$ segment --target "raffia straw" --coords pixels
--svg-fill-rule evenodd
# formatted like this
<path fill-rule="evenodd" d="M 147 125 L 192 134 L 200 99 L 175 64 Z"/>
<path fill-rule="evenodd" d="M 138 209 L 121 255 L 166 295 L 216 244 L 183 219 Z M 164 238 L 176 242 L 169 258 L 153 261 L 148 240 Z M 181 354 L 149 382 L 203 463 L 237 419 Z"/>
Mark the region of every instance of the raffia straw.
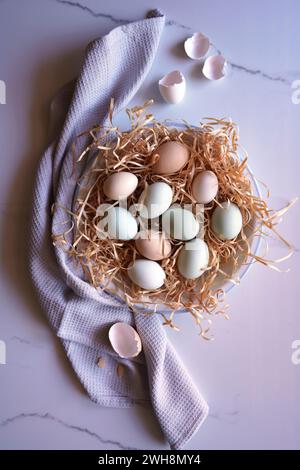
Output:
<path fill-rule="evenodd" d="M 97 126 L 79 135 L 91 137 L 91 143 L 77 156 L 74 148 L 74 156 L 78 165 L 89 157 L 90 162 L 85 174 L 77 183 L 82 187 L 73 211 L 65 210 L 72 219 L 67 228 L 63 225 L 60 232 L 53 233 L 53 243 L 61 245 L 81 268 L 88 282 L 94 286 L 123 298 L 134 313 L 141 305 L 147 313 L 158 312 L 160 304 L 164 306 L 163 316 L 164 324 L 177 329 L 173 319 L 176 312 L 183 309 L 189 312 L 200 329 L 200 336 L 208 340 L 212 315 L 221 315 L 227 319 L 227 307 L 224 303 L 224 290 L 217 286 L 227 281 L 239 284 L 238 271 L 243 258 L 245 264 L 255 261 L 274 269 L 279 269 L 276 265 L 285 260 L 292 254 L 293 248 L 275 229 L 279 219 L 294 202 L 280 211 L 272 211 L 265 200 L 254 194 L 250 176 L 247 170 L 247 153 L 238 146 L 238 128 L 231 120 L 208 118 L 196 128 L 186 123 L 186 129 L 171 127 L 155 120 L 153 115 L 146 113 L 147 107 L 152 103 L 152 99 L 141 106 L 126 110 L 130 123 L 130 130 L 123 132 L 113 124 L 113 101 L 109 108 L 110 127 Z M 118 171 L 128 171 L 134 173 L 139 181 L 136 191 L 129 197 L 128 206 L 138 202 L 139 197 L 147 185 L 157 181 L 164 181 L 172 187 L 174 196 L 173 201 L 180 204 L 197 204 L 191 193 L 191 185 L 194 177 L 200 170 L 212 170 L 218 177 L 219 191 L 216 199 L 204 209 L 205 240 L 209 248 L 210 257 L 208 270 L 198 280 L 187 280 L 180 276 L 176 268 L 177 257 L 183 242 L 171 239 L 172 253 L 160 263 L 166 273 L 166 281 L 163 287 L 155 291 L 146 291 L 131 283 L 127 275 L 127 269 L 139 255 L 133 241 L 123 241 L 99 238 L 97 227 L 100 218 L 96 208 L 103 203 L 110 203 L 103 194 L 103 183 L 109 174 Z M 227 200 L 235 203 L 241 210 L 243 221 L 242 233 L 234 240 L 226 241 L 219 239 L 210 228 L 211 213 L 216 206 Z M 157 175 L 151 170 L 157 159 L 155 151 L 159 145 L 170 140 L 181 142 L 189 148 L 190 158 L 185 168 L 175 175 Z M 289 254 L 278 260 L 265 259 L 259 255 L 251 253 L 251 240 L 255 234 L 267 240 L 268 234 L 262 234 L 265 229 L 277 236 L 287 248 Z M 73 231 L 73 239 L 68 243 L 69 231 Z"/>

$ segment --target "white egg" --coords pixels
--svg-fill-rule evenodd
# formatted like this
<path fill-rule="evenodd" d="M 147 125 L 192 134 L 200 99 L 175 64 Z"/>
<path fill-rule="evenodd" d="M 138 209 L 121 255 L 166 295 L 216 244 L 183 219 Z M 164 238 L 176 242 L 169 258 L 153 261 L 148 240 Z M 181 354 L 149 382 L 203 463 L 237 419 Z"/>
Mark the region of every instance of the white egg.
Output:
<path fill-rule="evenodd" d="M 211 227 L 214 233 L 221 239 L 226 240 L 230 240 L 235 238 L 240 232 L 242 228 L 242 216 L 240 210 L 237 205 L 229 201 L 224 201 L 226 202 L 221 203 L 221 208 L 219 205 L 214 209 L 211 220 Z"/>
<path fill-rule="evenodd" d="M 125 358 L 131 358 L 136 357 L 140 353 L 142 349 L 142 345 L 140 337 L 135 329 L 130 325 L 126 323 L 121 322 L 117 322 L 110 327 L 108 335 L 111 345 L 114 350 L 120 357 Z"/>
<path fill-rule="evenodd" d="M 162 226 L 164 231 L 170 236 L 175 239 L 182 240 L 190 240 L 196 236 L 200 230 L 200 226 L 194 215 L 190 210 L 181 208 L 180 206 L 175 205 L 170 207 L 163 215 L 162 220 Z"/>
<path fill-rule="evenodd" d="M 207 267 L 209 259 L 209 252 L 208 247 L 204 240 L 195 238 L 197 239 L 186 242 L 184 246 L 182 247 L 178 256 L 177 263 L 178 270 L 181 275 L 187 279 L 195 279 L 201 276 Z"/>
<path fill-rule="evenodd" d="M 140 210 L 140 214 L 142 218 L 149 219 L 157 218 L 167 210 L 170 206 L 172 202 L 173 194 L 171 187 L 167 184 L 163 182 L 157 182 L 148 186 L 145 190 L 141 195 L 139 199 L 139 204 L 142 204 L 144 207 Z"/>
<path fill-rule="evenodd" d="M 149 290 L 155 290 L 159 288 L 164 284 L 165 278 L 165 273 L 162 267 L 157 262 L 150 260 L 142 259 L 138 259 L 134 262 L 133 266 L 128 269 L 128 275 L 132 282 L 144 289 Z"/>
<path fill-rule="evenodd" d="M 176 70 L 169 73 L 159 80 L 159 88 L 161 95 L 167 103 L 176 104 L 182 101 L 185 95 L 186 87 L 186 82 L 185 78 L 181 72 Z"/>
<path fill-rule="evenodd" d="M 124 240 L 128 240 L 132 239 L 136 236 L 138 229 L 138 225 L 136 219 L 132 216 L 130 212 L 125 209 L 121 207 L 110 207 L 107 212 L 107 217 L 98 223 L 98 232 L 101 237 L 103 233 L 107 233 L 108 237 L 112 239 Z"/>

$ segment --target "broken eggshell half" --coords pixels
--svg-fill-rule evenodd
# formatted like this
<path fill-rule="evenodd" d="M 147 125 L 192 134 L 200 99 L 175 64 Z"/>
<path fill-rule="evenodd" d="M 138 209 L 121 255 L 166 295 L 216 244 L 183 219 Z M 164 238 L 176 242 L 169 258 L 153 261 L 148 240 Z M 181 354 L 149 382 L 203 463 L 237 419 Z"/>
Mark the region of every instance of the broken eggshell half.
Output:
<path fill-rule="evenodd" d="M 226 60 L 222 55 L 219 54 L 217 55 L 210 56 L 205 60 L 202 71 L 204 76 L 208 79 L 211 80 L 218 80 L 224 78 L 229 72 L 229 65 Z"/>
<path fill-rule="evenodd" d="M 186 82 L 185 78 L 181 72 L 176 70 L 169 73 L 162 78 L 158 81 L 160 93 L 164 100 L 168 103 L 172 104 L 176 104 L 183 100 L 185 95 L 186 87 Z"/>
<path fill-rule="evenodd" d="M 195 60 L 199 60 L 204 57 L 207 53 L 210 47 L 210 42 L 209 38 L 202 33 L 200 32 L 196 32 L 184 42 L 184 48 L 186 53 L 188 57 Z"/>
<path fill-rule="evenodd" d="M 126 323 L 121 322 L 117 322 L 110 327 L 108 335 L 111 345 L 115 352 L 122 358 L 127 358 L 127 359 L 136 357 L 140 353 L 142 349 L 142 345 L 140 337 L 135 329 L 130 325 Z"/>

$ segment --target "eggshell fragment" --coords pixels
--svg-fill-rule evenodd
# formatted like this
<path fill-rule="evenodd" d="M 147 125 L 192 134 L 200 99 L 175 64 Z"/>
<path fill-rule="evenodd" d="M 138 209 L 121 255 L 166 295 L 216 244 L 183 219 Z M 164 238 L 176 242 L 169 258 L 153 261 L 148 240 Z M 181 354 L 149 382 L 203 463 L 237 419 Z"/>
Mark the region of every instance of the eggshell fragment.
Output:
<path fill-rule="evenodd" d="M 205 61 L 202 71 L 205 77 L 210 80 L 218 80 L 225 77 L 229 72 L 229 68 L 228 64 L 223 56 L 219 54 L 220 55 L 217 55 L 209 56 Z"/>
<path fill-rule="evenodd" d="M 204 272 L 208 265 L 209 257 L 209 252 L 208 247 L 204 240 L 195 238 L 195 239 L 185 243 L 185 244 L 181 249 L 179 255 L 177 259 L 177 264 L 178 270 L 181 275 L 187 279 L 196 279 L 200 277 Z"/>
<path fill-rule="evenodd" d="M 208 38 L 202 33 L 200 32 L 196 32 L 184 42 L 184 48 L 186 53 L 191 59 L 198 60 L 205 56 L 208 51 L 210 46 L 210 42 Z"/>
<path fill-rule="evenodd" d="M 140 353 L 142 349 L 142 345 L 141 340 L 136 330 L 130 325 L 126 323 L 121 322 L 117 322 L 110 327 L 108 335 L 111 345 L 114 350 L 120 357 L 125 358 L 131 358 L 136 357 Z"/>
<path fill-rule="evenodd" d="M 138 184 L 138 180 L 136 176 L 132 173 L 123 171 L 125 172 L 120 172 L 111 174 L 105 181 L 103 185 L 103 191 L 106 197 L 113 200 L 118 200 L 125 199 L 131 195 L 135 190 Z"/>
<path fill-rule="evenodd" d="M 113 239 L 124 240 L 128 240 L 132 239 L 137 235 L 138 227 L 136 219 L 132 216 L 130 212 L 125 209 L 121 207 L 110 207 L 107 212 L 107 216 L 106 223 L 107 221 L 107 226 L 106 230 L 109 238 Z M 100 237 L 104 230 L 102 221 L 100 221 L 97 228 L 98 228 L 99 233 Z"/>
<path fill-rule="evenodd" d="M 172 202 L 173 194 L 172 188 L 167 184 L 163 182 L 155 182 L 147 187 L 142 193 L 139 199 L 139 204 L 144 205 L 140 212 L 141 217 L 151 219 L 159 217 L 162 214 L 168 209 Z"/>
<path fill-rule="evenodd" d="M 235 238 L 240 232 L 242 228 L 242 216 L 240 210 L 237 205 L 229 201 L 225 201 L 215 208 L 211 220 L 211 227 L 213 231 L 220 239 L 225 240 L 231 240 Z"/>
<path fill-rule="evenodd" d="M 143 259 L 137 259 L 131 267 L 127 271 L 129 277 L 133 283 L 144 289 L 149 290 L 155 290 L 161 287 L 164 283 L 166 275 L 162 267 L 155 261 Z"/>
<path fill-rule="evenodd" d="M 135 241 L 135 245 L 140 254 L 146 258 L 152 260 L 160 260 L 166 258 L 170 255 L 171 251 L 171 244 L 169 240 L 165 236 L 162 232 L 156 232 L 152 230 L 143 233 L 143 238 L 137 238 Z"/>
<path fill-rule="evenodd" d="M 192 183 L 192 194 L 196 201 L 202 204 L 207 204 L 213 200 L 216 196 L 218 192 L 218 181 L 217 177 L 214 172 L 207 170 L 197 174 Z"/>
<path fill-rule="evenodd" d="M 194 215 L 190 210 L 179 207 L 181 206 L 173 205 L 163 214 L 162 219 L 162 226 L 164 231 L 170 236 L 175 239 L 182 240 L 190 240 L 195 237 L 198 233 L 200 228 L 199 223 L 196 219 Z"/>
<path fill-rule="evenodd" d="M 182 101 L 185 95 L 186 87 L 186 82 L 185 78 L 181 72 L 176 70 L 169 73 L 159 80 L 159 88 L 161 95 L 167 103 L 176 104 Z"/>
<path fill-rule="evenodd" d="M 157 174 L 163 174 L 167 175 L 175 173 L 182 169 L 186 164 L 189 158 L 189 151 L 185 145 L 175 141 L 169 141 L 160 145 L 154 152 L 155 155 L 158 154 L 159 158 L 153 166 L 152 171 Z"/>

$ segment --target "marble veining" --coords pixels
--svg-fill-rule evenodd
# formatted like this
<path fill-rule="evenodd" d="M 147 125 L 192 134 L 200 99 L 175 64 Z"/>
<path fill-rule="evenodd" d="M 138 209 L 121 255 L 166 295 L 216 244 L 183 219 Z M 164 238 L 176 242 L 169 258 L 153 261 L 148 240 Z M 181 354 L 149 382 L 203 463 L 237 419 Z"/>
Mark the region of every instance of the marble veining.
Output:
<path fill-rule="evenodd" d="M 130 23 L 134 19 L 116 17 L 115 15 L 98 12 L 88 6 L 84 5 L 77 1 L 67 0 L 53 0 L 54 2 L 76 8 L 88 13 L 96 18 L 101 18 L 110 20 L 114 24 L 118 25 Z M 292 81 L 282 76 L 278 75 L 273 75 L 265 72 L 259 69 L 253 69 L 243 65 L 228 61 L 232 68 L 239 72 L 243 72 L 253 76 L 258 76 L 264 79 L 272 81 L 281 83 L 290 86 Z M 173 26 L 189 31 L 193 30 L 190 26 L 180 23 L 175 20 L 171 19 L 166 19 L 166 26 Z M 219 49 L 216 47 L 217 52 L 221 53 Z"/>
<path fill-rule="evenodd" d="M 41 420 L 45 420 L 54 422 L 64 427 L 78 432 L 83 433 L 90 437 L 95 439 L 101 444 L 106 446 L 110 445 L 122 450 L 136 450 L 136 448 L 125 445 L 118 441 L 104 438 L 97 433 L 85 427 L 80 426 L 69 423 L 47 412 L 43 413 L 31 412 L 33 413 L 20 413 L 11 417 L 7 418 L 0 422 L 0 427 L 5 427 L 10 425 L 16 422 L 32 418 Z"/>

